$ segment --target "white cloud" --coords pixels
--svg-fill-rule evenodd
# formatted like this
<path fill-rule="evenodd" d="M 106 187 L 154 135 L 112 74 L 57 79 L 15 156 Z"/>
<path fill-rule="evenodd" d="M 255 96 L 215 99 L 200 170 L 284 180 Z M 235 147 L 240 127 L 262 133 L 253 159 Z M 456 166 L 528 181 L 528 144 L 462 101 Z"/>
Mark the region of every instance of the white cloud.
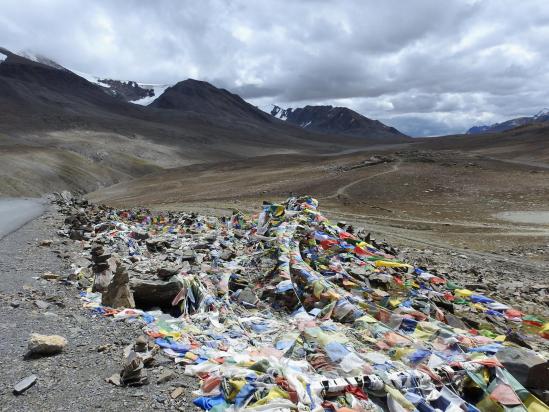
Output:
<path fill-rule="evenodd" d="M 0 38 L 5 47 L 16 50 L 27 49 L 50 57 L 67 67 L 107 77 L 137 80 L 152 83 L 169 83 L 192 77 L 208 80 L 239 93 L 256 104 L 275 103 L 295 107 L 302 104 L 344 104 L 370 117 L 381 119 L 409 133 L 450 133 L 462 131 L 479 122 L 503 120 L 514 115 L 532 114 L 549 103 L 549 10 L 544 0 L 507 0 L 463 1 L 459 0 L 373 1 L 353 0 L 261 1 L 231 0 L 128 2 L 92 2 L 81 0 L 30 0 L 23 9 L 19 1 L 3 0 L 0 22 Z"/>

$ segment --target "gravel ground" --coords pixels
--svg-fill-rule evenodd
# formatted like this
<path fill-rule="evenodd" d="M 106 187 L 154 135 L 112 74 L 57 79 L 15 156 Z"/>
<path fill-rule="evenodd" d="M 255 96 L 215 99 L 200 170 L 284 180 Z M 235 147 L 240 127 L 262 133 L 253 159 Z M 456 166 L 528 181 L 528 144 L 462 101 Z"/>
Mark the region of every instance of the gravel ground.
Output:
<path fill-rule="evenodd" d="M 181 369 L 175 368 L 170 360 L 160 354 L 156 354 L 156 366 L 148 370 L 151 384 L 136 388 L 115 387 L 104 379 L 121 370 L 124 347 L 134 342 L 141 333 L 140 325 L 114 321 L 104 318 L 93 318 L 91 312 L 83 309 L 76 288 L 37 278 L 45 272 L 68 273 L 70 260 L 75 259 L 78 242 L 60 240 L 55 234 L 63 219 L 51 206 L 43 215 L 0 240 L 0 333 L 1 337 L 0 354 L 0 410 L 5 411 L 72 411 L 103 410 L 108 411 L 138 409 L 143 410 L 194 410 L 191 392 L 197 385 L 196 380 L 184 376 Z M 50 335 L 57 334 L 66 337 L 68 344 L 62 353 L 56 356 L 25 359 L 28 337 L 33 332 Z M 12 393 L 15 384 L 32 373 L 38 376 L 37 383 L 21 395 L 17 396 Z M 166 383 L 156 384 L 157 377 L 168 367 L 175 370 L 175 378 Z M 177 387 L 183 387 L 185 392 L 174 401 L 169 394 Z M 43 239 L 54 239 L 52 246 L 38 246 Z M 41 309 L 36 305 L 36 300 L 47 302 L 48 308 Z"/>
<path fill-rule="evenodd" d="M 192 404 L 193 395 L 189 392 L 198 387 L 196 379 L 183 375 L 183 368 L 175 365 L 160 353 L 155 356 L 155 365 L 147 371 L 151 384 L 135 388 L 118 387 L 105 382 L 106 378 L 120 371 L 123 360 L 123 349 L 142 335 L 140 324 L 117 322 L 101 317 L 93 317 L 92 313 L 82 307 L 76 287 L 48 281 L 38 277 L 47 271 L 60 274 L 69 274 L 69 264 L 83 258 L 79 253 L 79 242 L 59 238 L 56 233 L 65 218 L 50 205 L 43 215 L 0 240 L 0 333 L 2 337 L 0 348 L 0 411 L 79 410 L 178 410 L 185 411 L 198 410 Z M 403 239 L 388 237 L 390 244 L 402 247 L 400 256 L 406 260 L 437 268 L 449 278 L 479 290 L 484 290 L 536 313 L 546 313 L 548 304 L 547 268 L 518 260 L 467 251 L 452 251 L 436 248 L 421 248 L 402 245 Z M 28 338 L 31 332 L 63 335 L 68 341 L 68 347 L 59 356 L 25 359 Z M 17 397 L 12 392 L 15 384 L 32 373 L 38 376 L 38 383 Z M 165 383 L 157 384 L 157 377 L 169 369 L 175 372 L 173 379 Z M 173 401 L 170 395 L 178 387 L 183 388 L 183 393 Z M 543 351 L 548 349 L 546 343 L 538 341 L 535 346 Z M 41 240 L 53 239 L 51 246 L 40 246 Z M 37 301 L 47 302 L 48 308 L 39 308 Z"/>

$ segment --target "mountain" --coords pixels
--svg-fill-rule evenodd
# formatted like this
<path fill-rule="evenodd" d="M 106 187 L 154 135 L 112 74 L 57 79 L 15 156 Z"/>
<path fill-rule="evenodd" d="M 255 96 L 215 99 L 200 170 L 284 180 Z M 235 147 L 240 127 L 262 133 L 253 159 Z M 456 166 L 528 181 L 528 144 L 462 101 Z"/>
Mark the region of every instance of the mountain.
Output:
<path fill-rule="evenodd" d="M 74 70 L 74 73 L 99 86 L 108 94 L 118 98 L 127 102 L 145 106 L 149 104 L 162 94 L 171 85 L 161 84 L 154 84 L 140 83 L 135 81 L 129 80 L 128 81 L 103 78 Z"/>
<path fill-rule="evenodd" d="M 284 109 L 273 104 L 270 114 L 279 119 L 311 131 L 359 137 L 367 137 L 381 139 L 389 142 L 406 141 L 410 138 L 396 129 L 388 126 L 379 121 L 370 119 L 348 108 L 343 107 L 323 106 L 312 106 L 308 105 L 303 108 L 292 108 Z"/>
<path fill-rule="evenodd" d="M 475 126 L 469 129 L 465 134 L 474 134 L 491 133 L 507 131 L 517 127 L 538 123 L 543 123 L 549 121 L 549 109 L 545 108 L 539 112 L 535 115 L 530 117 L 521 117 L 512 119 L 501 123 L 497 123 L 490 125 Z"/>
<path fill-rule="evenodd" d="M 222 160 L 226 161 L 282 153 L 334 153 L 364 149 L 378 141 L 351 136 L 345 139 L 335 134 L 317 133 L 277 120 L 234 94 L 205 82 L 188 79 L 170 87 L 158 86 L 153 97 L 137 82 L 122 82 L 76 73 L 49 59 L 33 55 L 28 58 L 0 48 L 0 196 L 36 195 L 64 188 L 87 191 L 167 168 Z M 126 101 L 134 98 L 154 100 L 153 104 L 143 106 Z"/>
<path fill-rule="evenodd" d="M 150 107 L 198 113 L 209 116 L 229 118 L 244 119 L 269 123 L 272 121 L 271 117 L 256 107 L 247 102 L 239 96 L 224 89 L 218 88 L 207 82 L 192 79 L 188 79 L 178 83 L 171 87 L 167 88 L 164 93 L 150 104 Z"/>
<path fill-rule="evenodd" d="M 140 83 L 130 80 L 127 81 L 104 78 L 77 71 L 71 71 L 48 57 L 28 51 L 13 53 L 3 48 L 5 56 L 11 55 L 20 57 L 33 62 L 56 69 L 74 73 L 92 83 L 100 86 L 105 93 L 124 101 L 146 106 L 163 93 L 170 85 Z M 0 61 L 4 60 L 0 58 Z"/>
<path fill-rule="evenodd" d="M 0 63 L 0 118 L 4 127 L 13 125 L 22 128 L 39 128 L 53 123 L 61 126 L 92 118 L 96 118 L 101 115 L 112 118 L 117 115 L 140 117 L 138 107 L 119 100 L 108 94 L 103 89 L 50 60 L 33 56 L 33 60 L 13 53 L 5 49 L 0 49 L 1 55 L 5 56 Z"/>

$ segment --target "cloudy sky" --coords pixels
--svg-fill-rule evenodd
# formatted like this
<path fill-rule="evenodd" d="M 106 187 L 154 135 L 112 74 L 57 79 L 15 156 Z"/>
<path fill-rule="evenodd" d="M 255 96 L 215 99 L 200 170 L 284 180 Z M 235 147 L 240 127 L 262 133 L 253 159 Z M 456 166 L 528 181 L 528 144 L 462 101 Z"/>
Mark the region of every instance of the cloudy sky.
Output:
<path fill-rule="evenodd" d="M 0 45 L 15 51 L 28 50 L 48 56 L 68 68 L 107 77 L 154 83 L 173 83 L 189 77 L 206 80 L 240 94 L 249 101 L 261 107 L 274 103 L 288 108 L 310 104 L 327 104 L 348 106 L 371 118 L 377 118 L 411 135 L 422 136 L 463 132 L 472 125 L 492 123 L 520 115 L 530 115 L 549 105 L 549 5 L 546 0 L 408 0 L 331 0 L 224 0 L 166 0 L 150 1 L 68 0 L 29 0 L 22 6 L 20 0 L 0 0 Z"/>

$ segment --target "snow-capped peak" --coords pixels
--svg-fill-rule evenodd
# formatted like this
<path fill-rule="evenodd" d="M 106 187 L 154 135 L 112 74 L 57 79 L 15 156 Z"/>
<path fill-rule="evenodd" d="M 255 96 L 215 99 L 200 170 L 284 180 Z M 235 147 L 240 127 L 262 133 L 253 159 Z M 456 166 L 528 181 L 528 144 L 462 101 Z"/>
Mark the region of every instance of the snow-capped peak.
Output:
<path fill-rule="evenodd" d="M 33 52 L 26 50 L 24 50 L 17 53 L 20 56 L 32 61 L 60 70 L 67 70 L 62 66 L 60 65 L 56 62 L 42 55 L 33 53 Z"/>
<path fill-rule="evenodd" d="M 85 79 L 89 82 L 100 86 L 106 88 L 110 88 L 110 85 L 103 83 L 100 81 L 100 77 L 92 75 L 82 72 L 75 70 L 71 70 L 72 72 Z"/>
<path fill-rule="evenodd" d="M 270 113 L 272 116 L 284 121 L 286 121 L 288 116 L 288 111 L 292 109 L 283 109 L 279 106 L 273 104 L 271 107 Z"/>
<path fill-rule="evenodd" d="M 544 117 L 549 116 L 549 110 L 548 108 L 544 108 L 535 115 L 534 118 L 537 119 L 541 117 Z"/>
<path fill-rule="evenodd" d="M 171 86 L 166 84 L 148 84 L 121 80 L 119 83 L 126 84 L 137 85 L 139 88 L 144 89 L 150 92 L 150 95 L 134 100 L 127 100 L 132 103 L 140 105 L 145 106 L 151 103 L 164 92 L 167 88 Z M 74 73 L 90 82 L 107 89 L 112 89 L 111 83 L 118 83 L 118 82 L 113 82 L 108 79 L 103 79 L 97 76 L 74 70 L 72 70 Z M 113 93 L 116 93 L 116 90 L 112 90 Z"/>
<path fill-rule="evenodd" d="M 172 85 L 160 84 L 149 84 L 137 83 L 138 86 L 144 89 L 151 90 L 153 91 L 153 95 L 136 100 L 130 102 L 139 105 L 146 106 L 153 102 L 156 98 L 163 94 L 165 90 Z"/>

